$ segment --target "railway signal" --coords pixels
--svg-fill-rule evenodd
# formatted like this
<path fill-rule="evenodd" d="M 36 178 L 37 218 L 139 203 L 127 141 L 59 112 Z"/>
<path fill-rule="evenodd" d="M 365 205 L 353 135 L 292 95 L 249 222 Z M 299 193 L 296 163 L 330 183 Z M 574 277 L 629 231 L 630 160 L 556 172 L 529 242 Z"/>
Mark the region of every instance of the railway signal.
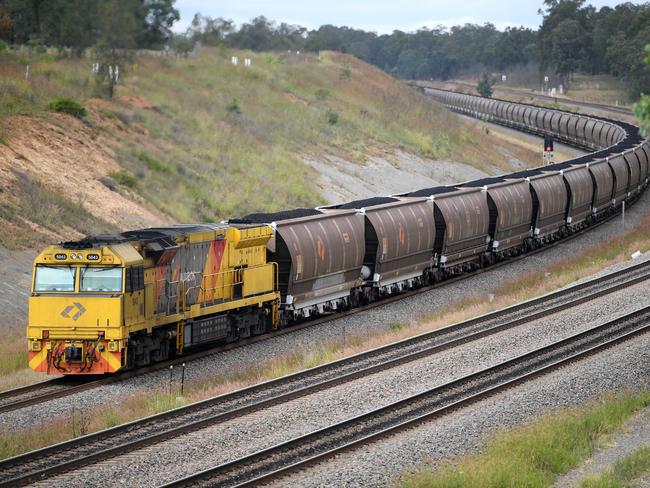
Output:
<path fill-rule="evenodd" d="M 552 135 L 544 135 L 544 152 L 543 156 L 545 164 L 551 164 L 553 157 L 554 141 Z"/>

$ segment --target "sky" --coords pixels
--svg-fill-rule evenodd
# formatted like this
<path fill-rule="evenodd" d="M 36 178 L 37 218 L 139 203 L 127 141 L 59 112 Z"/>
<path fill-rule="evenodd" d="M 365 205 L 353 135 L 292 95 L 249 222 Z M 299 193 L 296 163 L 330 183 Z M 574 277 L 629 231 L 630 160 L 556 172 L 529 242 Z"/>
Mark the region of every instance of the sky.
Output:
<path fill-rule="evenodd" d="M 318 1 L 302 0 L 247 0 L 231 1 L 193 0 L 176 0 L 176 8 L 180 11 L 181 19 L 174 26 L 175 32 L 183 32 L 190 23 L 195 13 L 234 20 L 238 25 L 262 14 L 274 21 L 300 25 L 312 29 L 324 24 L 353 27 L 382 34 L 395 30 L 412 31 L 424 26 L 431 28 L 438 25 L 451 26 L 470 22 L 480 24 L 491 22 L 500 30 L 510 26 L 538 27 L 543 17 L 536 12 L 543 4 L 543 0 L 457 0 L 453 1 L 419 0 L 322 0 Z M 621 1 L 593 0 L 587 2 L 598 8 L 618 5 Z"/>

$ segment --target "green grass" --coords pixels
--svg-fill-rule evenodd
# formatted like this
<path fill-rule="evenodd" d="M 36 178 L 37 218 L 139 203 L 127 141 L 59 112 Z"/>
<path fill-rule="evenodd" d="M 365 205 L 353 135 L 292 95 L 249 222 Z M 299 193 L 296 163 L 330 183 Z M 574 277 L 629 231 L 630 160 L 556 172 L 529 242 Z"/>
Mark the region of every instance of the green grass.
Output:
<path fill-rule="evenodd" d="M 171 173 L 171 168 L 168 164 L 163 163 L 152 157 L 143 151 L 136 152 L 136 156 L 140 161 L 144 162 L 148 169 L 162 173 L 166 173 L 167 174 Z"/>
<path fill-rule="evenodd" d="M 637 478 L 650 473 L 650 447 L 642 447 L 615 463 L 613 467 L 598 475 L 591 476 L 584 480 L 579 484 L 579 488 L 631 488 L 637 485 L 633 483 Z"/>
<path fill-rule="evenodd" d="M 650 447 L 645 446 L 639 449 L 626 456 L 604 472 L 598 475 L 591 476 L 581 482 L 578 488 L 631 488 L 636 486 L 635 480 L 640 477 L 650 473 Z"/>
<path fill-rule="evenodd" d="M 514 487 L 542 488 L 551 486 L 558 475 L 576 467 L 594 451 L 601 441 L 614 432 L 634 413 L 650 404 L 650 391 L 639 394 L 628 394 L 616 397 L 606 397 L 590 405 L 563 410 L 543 417 L 528 425 L 506 432 L 500 433 L 490 440 L 481 454 L 471 455 L 443 465 L 435 471 L 424 469 L 407 477 L 401 485 L 405 488 L 436 487 L 460 488 L 469 487 L 483 488 Z"/>
<path fill-rule="evenodd" d="M 27 344 L 24 339 L 19 345 L 23 350 L 19 350 L 7 351 L 7 353 L 0 356 L 0 375 L 4 375 L 24 369 L 27 363 Z"/>

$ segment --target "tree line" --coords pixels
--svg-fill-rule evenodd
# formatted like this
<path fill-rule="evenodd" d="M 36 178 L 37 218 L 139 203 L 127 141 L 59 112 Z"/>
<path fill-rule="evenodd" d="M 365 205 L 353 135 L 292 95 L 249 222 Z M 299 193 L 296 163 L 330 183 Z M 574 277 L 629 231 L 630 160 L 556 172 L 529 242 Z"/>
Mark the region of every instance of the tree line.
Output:
<path fill-rule="evenodd" d="M 178 10 L 173 6 L 176 0 L 0 0 L 0 39 L 11 44 L 24 44 L 36 47 L 41 46 L 64 47 L 71 48 L 79 53 L 85 49 L 103 43 L 110 43 L 111 47 L 124 49 L 141 48 L 159 49 L 165 46 L 172 37 L 171 27 L 180 17 Z"/>
<path fill-rule="evenodd" d="M 535 66 L 535 77 L 555 73 L 566 87 L 576 72 L 616 75 L 626 81 L 633 96 L 650 92 L 650 72 L 643 62 L 643 47 L 650 43 L 650 4 L 623 3 L 614 7 L 595 8 L 582 0 L 545 0 L 539 12 L 543 21 L 538 31 L 522 27 L 513 27 L 500 31 L 492 24 L 423 28 L 413 32 L 394 31 L 383 35 L 354 28 L 325 25 L 313 30 L 285 23 L 277 23 L 261 16 L 239 26 L 231 20 L 196 14 L 186 32 L 174 35 L 170 29 L 180 16 L 174 5 L 174 0 L 5 0 L 0 0 L 0 39 L 10 43 L 69 47 L 80 51 L 89 47 L 101 45 L 117 48 L 152 48 L 170 47 L 185 54 L 197 44 L 263 51 L 274 50 L 334 50 L 352 54 L 398 77 L 408 79 L 447 79 L 469 72 L 506 72 L 525 66 Z"/>
<path fill-rule="evenodd" d="M 612 7 L 596 8 L 582 0 L 545 0 L 538 13 L 543 17 L 538 31 L 523 27 L 510 27 L 500 31 L 492 24 L 423 28 L 413 32 L 396 31 L 382 35 L 358 29 L 328 25 L 309 31 L 303 27 L 273 22 L 261 16 L 237 28 L 231 20 L 196 15 L 187 31 L 172 40 L 179 46 L 188 48 L 198 42 L 208 45 L 220 45 L 257 51 L 270 50 L 333 50 L 352 54 L 400 78 L 409 79 L 448 79 L 466 73 L 496 72 L 502 73 L 526 66 L 536 66 L 536 78 L 541 79 L 546 74 L 555 74 L 567 88 L 576 72 L 591 74 L 610 74 L 625 80 L 633 98 L 650 91 L 650 72 L 643 62 L 643 46 L 650 44 L 650 3 L 636 5 L 628 2 Z"/>

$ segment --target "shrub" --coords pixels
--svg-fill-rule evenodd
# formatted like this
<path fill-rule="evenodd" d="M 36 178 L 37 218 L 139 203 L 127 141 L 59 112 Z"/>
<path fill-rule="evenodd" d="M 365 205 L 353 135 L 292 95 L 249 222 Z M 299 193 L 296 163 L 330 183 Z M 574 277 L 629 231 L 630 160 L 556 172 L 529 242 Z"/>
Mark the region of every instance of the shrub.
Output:
<path fill-rule="evenodd" d="M 64 113 L 71 115 L 78 118 L 86 117 L 87 113 L 85 108 L 82 104 L 75 100 L 71 98 L 59 98 L 50 102 L 48 106 L 50 110 L 57 112 Z"/>
<path fill-rule="evenodd" d="M 237 114 L 241 114 L 241 111 L 238 100 L 234 97 L 229 103 L 226 108 L 229 113 Z"/>
<path fill-rule="evenodd" d="M 338 113 L 332 109 L 328 109 L 326 113 L 327 120 L 329 124 L 334 125 L 338 124 L 339 117 Z"/>
<path fill-rule="evenodd" d="M 120 170 L 115 172 L 110 172 L 108 175 L 115 181 L 119 184 L 126 187 L 131 188 L 136 188 L 138 181 L 136 176 L 124 170 Z"/>
<path fill-rule="evenodd" d="M 317 99 L 323 101 L 327 99 L 329 97 L 330 93 L 328 90 L 324 89 L 318 89 L 315 93 L 316 100 Z"/>
<path fill-rule="evenodd" d="M 339 76 L 340 79 L 347 79 L 351 77 L 352 71 L 349 65 L 346 63 L 341 66 Z"/>
<path fill-rule="evenodd" d="M 482 97 L 489 98 L 492 96 L 492 88 L 496 81 L 490 75 L 486 73 L 482 73 L 476 88 L 478 92 Z"/>

